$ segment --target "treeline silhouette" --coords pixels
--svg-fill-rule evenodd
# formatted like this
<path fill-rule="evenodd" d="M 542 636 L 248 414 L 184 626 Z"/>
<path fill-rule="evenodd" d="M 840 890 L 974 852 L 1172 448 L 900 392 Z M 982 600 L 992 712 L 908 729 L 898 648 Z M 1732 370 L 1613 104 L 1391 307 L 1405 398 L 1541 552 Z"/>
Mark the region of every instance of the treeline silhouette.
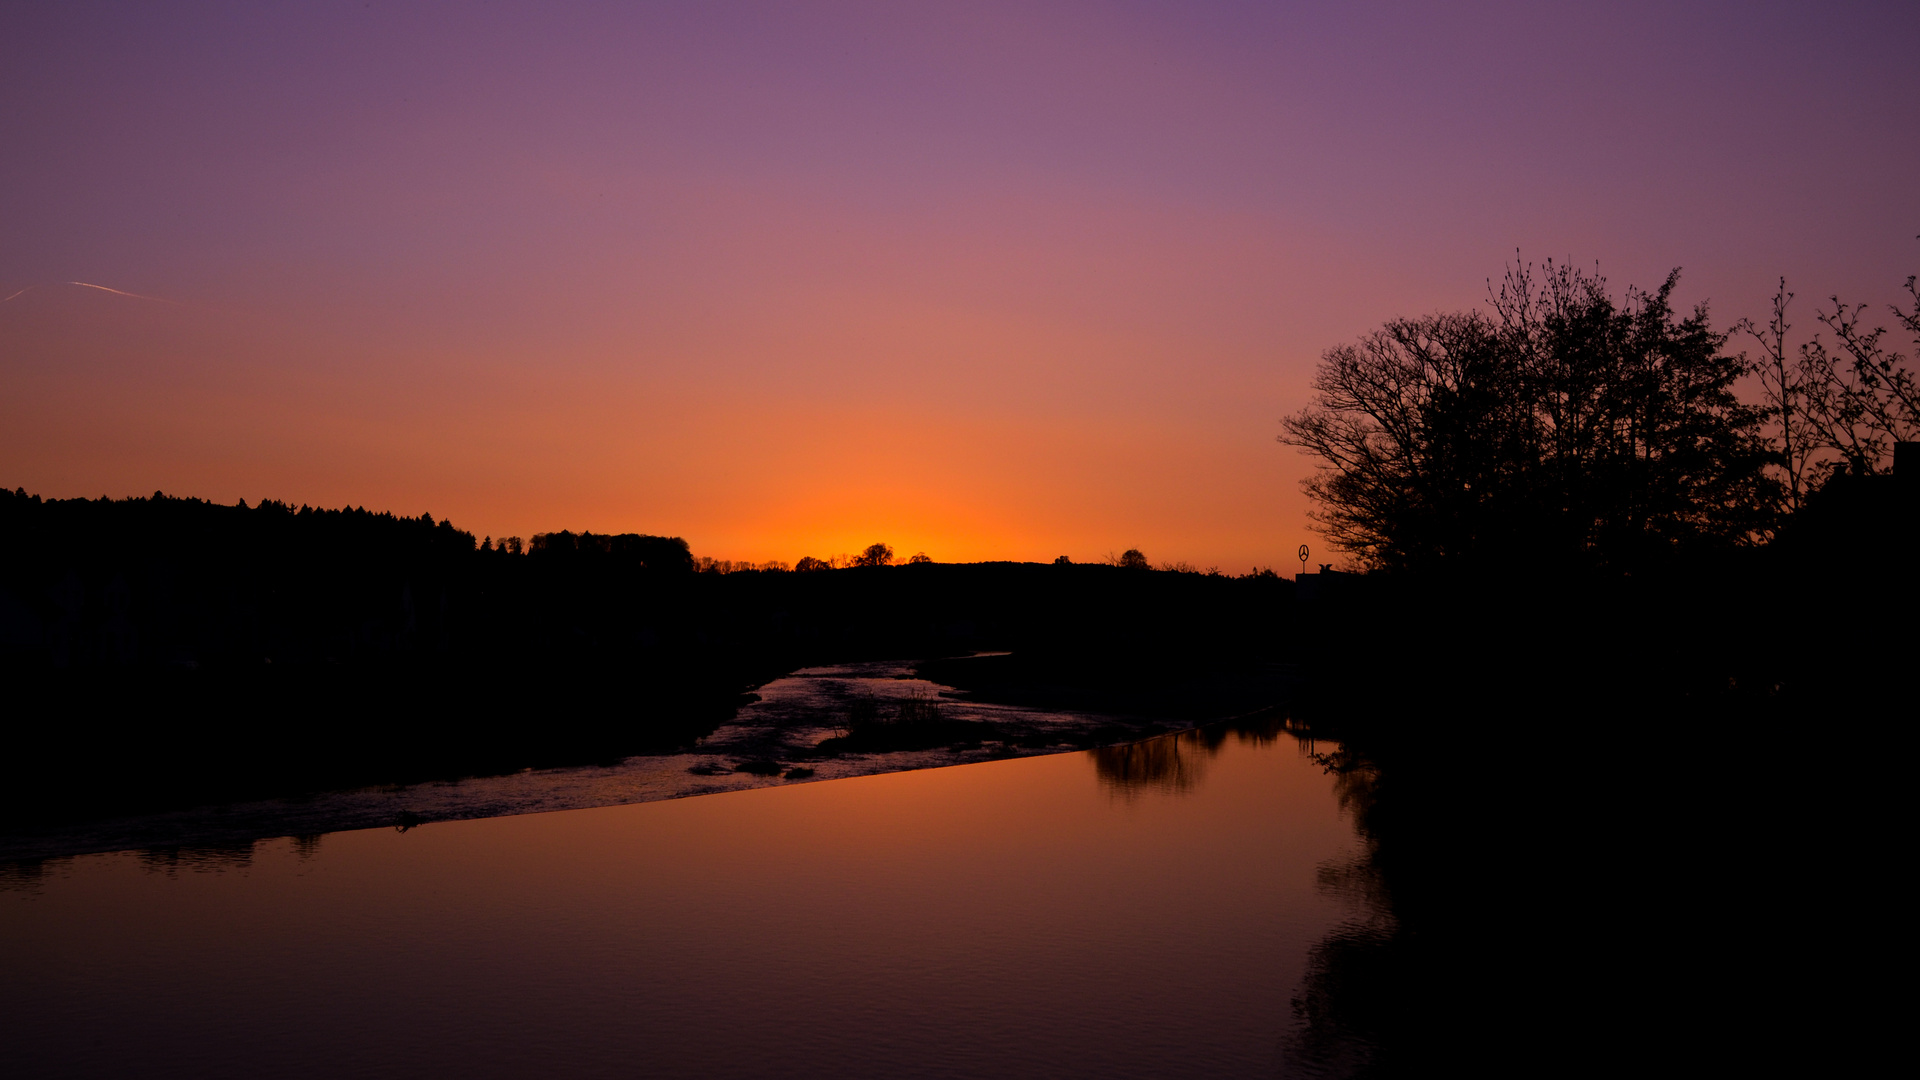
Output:
<path fill-rule="evenodd" d="M 705 566 L 680 538 L 556 531 L 498 545 L 431 518 L 264 503 L 232 506 L 174 497 L 54 500 L 0 492 L 0 640 L 11 740 L 0 812 L 11 826 L 334 788 L 596 761 L 689 744 L 729 717 L 754 686 L 802 665 L 865 659 L 944 657 L 991 649 L 1050 658 L 1049 685 L 1093 682 L 1110 669 L 1128 671 L 1134 708 L 1162 712 L 1188 705 L 1165 692 L 1198 665 L 1217 670 L 1258 664 L 1275 650 L 1292 587 L 1278 579 L 1125 571 L 1102 565 L 875 563 L 821 574 Z"/>
<path fill-rule="evenodd" d="M 683 573 L 695 569 L 695 561 L 686 542 L 679 538 L 631 534 L 594 534 L 587 531 L 577 535 L 567 531 L 533 535 L 529 551 L 532 555 L 547 560 L 584 561 L 609 566 L 618 564 L 626 568 L 674 573 Z"/>

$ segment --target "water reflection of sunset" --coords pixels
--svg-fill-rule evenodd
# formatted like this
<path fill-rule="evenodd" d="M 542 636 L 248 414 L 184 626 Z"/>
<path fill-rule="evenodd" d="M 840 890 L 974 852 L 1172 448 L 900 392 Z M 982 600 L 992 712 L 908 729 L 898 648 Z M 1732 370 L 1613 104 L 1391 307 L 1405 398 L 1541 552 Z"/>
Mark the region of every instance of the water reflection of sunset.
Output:
<path fill-rule="evenodd" d="M 80 857 L 0 889 L 0 1019 L 16 1066 L 78 1061 L 106 1074 L 158 1059 L 196 1075 L 434 1072 L 469 1075 L 626 1074 L 640 1061 L 654 1075 L 1241 1075 L 1266 1071 L 1295 1019 L 1287 1006 L 1313 945 L 1348 909 L 1315 884 L 1315 866 L 1351 855 L 1354 840 L 1320 769 L 1290 741 L 1263 746 L 1232 738 L 1221 745 L 1205 781 L 1181 798 L 1118 803 L 1104 794 L 1088 755 L 1067 754 L 621 807 L 341 833 L 243 847 Z"/>

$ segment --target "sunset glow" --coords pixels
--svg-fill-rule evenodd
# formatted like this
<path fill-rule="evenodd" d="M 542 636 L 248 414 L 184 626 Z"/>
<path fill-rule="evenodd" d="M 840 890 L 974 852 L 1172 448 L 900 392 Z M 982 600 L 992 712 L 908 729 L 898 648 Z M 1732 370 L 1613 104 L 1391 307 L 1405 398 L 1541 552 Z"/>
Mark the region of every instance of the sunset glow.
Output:
<path fill-rule="evenodd" d="M 699 555 L 768 561 L 853 552 L 876 540 L 943 561 L 1097 559 L 1126 548 L 1231 571 L 1289 565 L 1306 532 L 1301 456 L 1273 441 L 1322 351 L 1393 316 L 1474 305 L 1514 255 L 1593 263 L 1617 284 L 1651 284 L 1681 264 L 1684 303 L 1711 300 L 1718 324 L 1762 312 L 1775 279 L 1882 303 L 1920 262 L 1913 203 L 1920 102 L 1910 91 L 1913 7 L 1862 4 L 1849 13 L 1770 5 L 1479 6 L 1218 4 L 1200 15 L 1184 5 L 507 6 L 461 13 L 390 4 L 325 10 L 214 5 L 190 18 L 145 5 L 60 5 L 13 10 L 0 49 L 0 296 L 0 484 L 58 497 L 152 493 L 430 512 L 483 536 L 568 528 L 684 535 Z"/>

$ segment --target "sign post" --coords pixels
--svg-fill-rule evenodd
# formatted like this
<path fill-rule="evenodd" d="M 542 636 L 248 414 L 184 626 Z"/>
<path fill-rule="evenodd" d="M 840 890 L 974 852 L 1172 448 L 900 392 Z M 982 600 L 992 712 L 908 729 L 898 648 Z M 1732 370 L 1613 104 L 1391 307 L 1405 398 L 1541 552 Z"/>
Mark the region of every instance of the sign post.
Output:
<path fill-rule="evenodd" d="M 1307 562 L 1309 557 L 1309 546 L 1303 543 L 1300 546 L 1297 553 L 1302 565 L 1301 575 L 1306 573 Z"/>

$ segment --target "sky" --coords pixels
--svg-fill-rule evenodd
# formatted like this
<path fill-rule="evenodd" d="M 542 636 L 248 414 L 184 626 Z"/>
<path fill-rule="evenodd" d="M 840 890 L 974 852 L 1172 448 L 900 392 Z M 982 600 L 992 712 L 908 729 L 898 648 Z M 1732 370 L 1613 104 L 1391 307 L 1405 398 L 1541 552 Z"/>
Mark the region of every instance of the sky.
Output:
<path fill-rule="evenodd" d="M 1784 274 L 1803 329 L 1824 296 L 1888 304 L 1920 262 L 1920 6 L 1910 4 L 973 3 L 174 4 L 0 3 L 0 332 L 0 484 L 52 497 L 169 494 L 432 513 L 483 536 L 586 529 L 679 535 L 712 558 L 796 561 L 886 543 L 942 561 L 1096 559 L 1126 548 L 1229 572 L 1292 567 L 1308 532 L 1304 457 L 1275 441 L 1280 418 L 1304 406 L 1319 354 L 1396 316 L 1474 307 L 1515 258 L 1595 265 L 1616 286 L 1653 284 L 1680 266 L 1682 302 L 1708 302 L 1718 325 L 1760 314 Z"/>

